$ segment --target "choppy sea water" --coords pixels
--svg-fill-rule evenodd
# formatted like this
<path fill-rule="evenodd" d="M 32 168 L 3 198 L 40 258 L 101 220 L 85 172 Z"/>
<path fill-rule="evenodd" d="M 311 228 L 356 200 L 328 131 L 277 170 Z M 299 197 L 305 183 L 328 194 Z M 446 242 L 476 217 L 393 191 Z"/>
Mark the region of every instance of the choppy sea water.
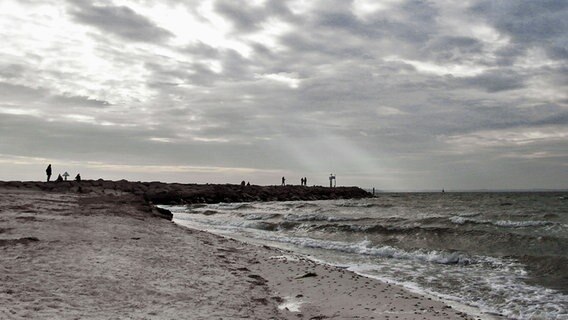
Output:
<path fill-rule="evenodd" d="M 568 319 L 568 193 L 550 193 L 381 193 L 375 198 L 356 200 L 230 203 L 165 207 L 174 213 L 174 221 L 179 224 L 250 241 L 285 248 L 327 263 L 344 266 L 360 274 L 399 284 L 417 292 L 424 293 L 472 307 L 484 314 L 519 319 Z"/>

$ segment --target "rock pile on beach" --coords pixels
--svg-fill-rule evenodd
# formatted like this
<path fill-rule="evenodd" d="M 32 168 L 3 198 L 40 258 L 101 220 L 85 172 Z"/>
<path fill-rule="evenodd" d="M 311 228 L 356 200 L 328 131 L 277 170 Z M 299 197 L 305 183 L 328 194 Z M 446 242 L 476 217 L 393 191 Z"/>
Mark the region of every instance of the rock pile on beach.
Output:
<path fill-rule="evenodd" d="M 147 200 L 157 204 L 181 204 L 204 203 L 237 202 L 268 201 L 324 200 L 339 199 L 353 199 L 369 197 L 372 195 L 359 187 L 340 187 L 332 188 L 317 186 L 310 187 L 302 186 L 258 186 L 254 185 L 246 186 L 227 184 L 189 184 L 154 182 L 133 182 L 124 180 L 116 181 L 101 180 L 84 180 L 80 182 L 70 181 L 45 183 L 41 182 L 0 182 L 0 186 L 46 191 L 61 192 L 93 193 L 97 194 L 101 193 L 107 195 L 129 193 L 142 196 Z"/>

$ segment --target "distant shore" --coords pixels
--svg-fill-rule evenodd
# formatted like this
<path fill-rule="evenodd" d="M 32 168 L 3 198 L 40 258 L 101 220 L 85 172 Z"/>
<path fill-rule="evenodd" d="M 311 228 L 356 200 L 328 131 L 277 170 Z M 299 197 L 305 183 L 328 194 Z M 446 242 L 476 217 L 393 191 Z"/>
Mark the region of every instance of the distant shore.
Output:
<path fill-rule="evenodd" d="M 166 220 L 148 200 L 165 188 L 165 184 L 87 181 L 79 183 L 0 182 L 0 268 L 2 272 L 2 290 L 0 294 L 0 319 L 120 319 L 125 318 L 148 319 L 354 319 L 463 319 L 469 317 L 440 302 L 407 291 L 401 287 L 362 277 L 343 269 L 315 263 L 285 251 L 264 246 L 256 246 L 180 226 Z M 222 191 L 223 186 L 194 186 L 198 201 L 215 201 L 223 196 L 229 199 L 243 199 Z M 266 198 L 285 199 L 289 196 L 270 194 Z M 273 187 L 294 190 L 301 187 Z M 125 191 L 128 186 L 141 189 Z M 226 186 L 226 190 L 236 190 L 234 186 Z M 263 187 L 258 190 L 271 190 L 272 187 Z M 205 192 L 209 187 L 216 192 Z"/>

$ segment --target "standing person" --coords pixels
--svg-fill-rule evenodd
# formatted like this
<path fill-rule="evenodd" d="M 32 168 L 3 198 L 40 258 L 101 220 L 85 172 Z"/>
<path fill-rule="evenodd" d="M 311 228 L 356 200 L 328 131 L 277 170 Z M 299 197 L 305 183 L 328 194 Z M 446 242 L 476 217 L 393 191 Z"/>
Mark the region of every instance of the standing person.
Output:
<path fill-rule="evenodd" d="M 46 170 L 47 180 L 48 183 L 50 180 L 51 174 L 52 176 L 52 171 L 51 164 L 49 164 Z"/>
<path fill-rule="evenodd" d="M 304 186 L 307 186 L 307 177 L 304 177 Z"/>
<path fill-rule="evenodd" d="M 282 186 L 285 186 L 285 180 L 286 180 L 284 176 L 282 178 Z"/>

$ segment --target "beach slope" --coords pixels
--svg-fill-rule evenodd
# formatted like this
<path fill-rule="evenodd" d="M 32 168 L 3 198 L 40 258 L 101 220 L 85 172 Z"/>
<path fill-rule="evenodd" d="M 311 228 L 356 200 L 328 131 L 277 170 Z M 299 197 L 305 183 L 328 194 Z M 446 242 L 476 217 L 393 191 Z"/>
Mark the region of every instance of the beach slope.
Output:
<path fill-rule="evenodd" d="M 1 187 L 0 193 L 0 275 L 2 286 L 0 293 L 0 319 L 126 319 L 350 319 L 456 319 L 467 317 L 439 302 L 408 292 L 400 287 L 361 277 L 345 270 L 315 263 L 281 250 L 248 244 L 179 226 L 165 219 L 141 196 L 118 191 L 113 193 L 93 189 L 88 194 Z"/>

